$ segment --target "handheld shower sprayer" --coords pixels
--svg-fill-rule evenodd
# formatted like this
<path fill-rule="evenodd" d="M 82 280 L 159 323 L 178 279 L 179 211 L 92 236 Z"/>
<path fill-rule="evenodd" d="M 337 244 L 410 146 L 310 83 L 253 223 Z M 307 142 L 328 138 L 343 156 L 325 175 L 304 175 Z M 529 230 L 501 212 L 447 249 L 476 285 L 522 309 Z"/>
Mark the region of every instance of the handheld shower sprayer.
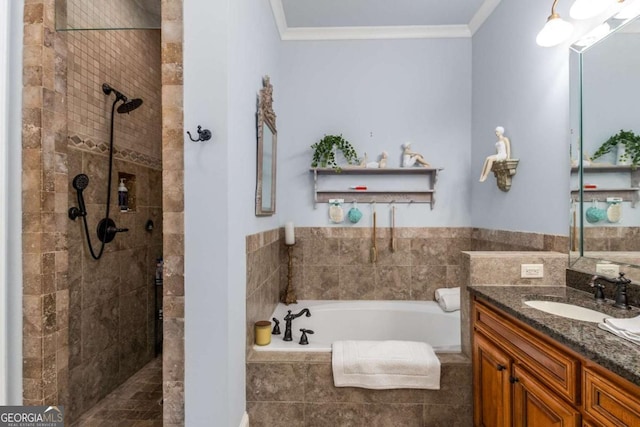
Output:
<path fill-rule="evenodd" d="M 83 194 L 83 192 L 87 187 L 89 183 L 89 177 L 85 174 L 79 174 L 73 179 L 72 184 L 73 188 L 77 191 L 78 207 L 73 207 L 69 208 L 68 215 L 70 219 L 74 220 L 78 217 L 82 217 L 86 216 L 86 209 Z"/>

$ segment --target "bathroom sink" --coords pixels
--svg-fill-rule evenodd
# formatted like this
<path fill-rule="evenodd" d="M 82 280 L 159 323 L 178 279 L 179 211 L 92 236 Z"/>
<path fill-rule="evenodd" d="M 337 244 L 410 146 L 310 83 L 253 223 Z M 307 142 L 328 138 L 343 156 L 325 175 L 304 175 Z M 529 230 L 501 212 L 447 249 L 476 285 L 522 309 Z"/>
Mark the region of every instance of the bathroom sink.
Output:
<path fill-rule="evenodd" d="M 602 322 L 604 318 L 608 318 L 613 317 L 603 313 L 576 305 L 551 301 L 531 300 L 533 301 L 525 301 L 525 304 L 531 307 L 544 312 L 567 318 L 584 321 L 598 323 Z"/>

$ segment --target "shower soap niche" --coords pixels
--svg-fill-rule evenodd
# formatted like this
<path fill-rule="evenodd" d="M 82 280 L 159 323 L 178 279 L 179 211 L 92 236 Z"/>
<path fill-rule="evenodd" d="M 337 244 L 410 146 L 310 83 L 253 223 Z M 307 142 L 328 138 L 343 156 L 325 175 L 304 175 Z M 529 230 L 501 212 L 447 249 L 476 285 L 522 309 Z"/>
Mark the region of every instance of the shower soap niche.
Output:
<path fill-rule="evenodd" d="M 127 206 L 126 210 L 121 208 L 119 211 L 123 213 L 128 212 L 135 212 L 137 204 L 136 193 L 136 177 L 135 175 L 122 172 L 118 172 L 118 184 L 123 181 L 127 191 Z M 119 200 L 118 196 L 115 200 Z"/>

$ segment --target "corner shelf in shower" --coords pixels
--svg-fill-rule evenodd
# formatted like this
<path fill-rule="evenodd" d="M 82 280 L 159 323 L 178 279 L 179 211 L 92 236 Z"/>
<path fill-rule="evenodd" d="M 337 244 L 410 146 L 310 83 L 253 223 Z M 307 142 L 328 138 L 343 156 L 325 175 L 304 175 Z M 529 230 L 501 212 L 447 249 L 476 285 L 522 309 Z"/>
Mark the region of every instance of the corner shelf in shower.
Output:
<path fill-rule="evenodd" d="M 343 199 L 347 202 L 352 201 L 367 203 L 377 202 L 384 203 L 429 203 L 432 210 L 435 203 L 435 187 L 439 172 L 444 168 L 425 168 L 421 167 L 405 168 L 370 168 L 348 167 L 342 169 L 340 173 L 331 168 L 311 168 L 310 171 L 313 175 L 314 183 L 314 204 L 321 203 L 328 203 L 330 199 Z M 403 190 L 359 190 L 319 189 L 319 176 L 331 177 L 342 176 L 359 175 L 378 176 L 385 175 L 408 176 L 427 176 L 427 182 L 423 189 L 413 191 Z"/>

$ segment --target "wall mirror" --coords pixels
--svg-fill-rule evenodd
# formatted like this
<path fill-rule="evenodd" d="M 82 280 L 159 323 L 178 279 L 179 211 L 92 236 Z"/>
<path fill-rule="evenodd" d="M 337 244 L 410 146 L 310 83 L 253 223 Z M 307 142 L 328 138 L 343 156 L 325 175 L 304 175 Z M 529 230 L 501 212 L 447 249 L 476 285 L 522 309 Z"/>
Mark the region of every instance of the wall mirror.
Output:
<path fill-rule="evenodd" d="M 273 107 L 273 88 L 270 82 L 269 76 L 264 76 L 263 81 L 263 88 L 259 91 L 257 111 L 257 168 L 256 191 L 256 216 L 267 216 L 274 215 L 276 210 L 276 155 L 277 141 L 276 116 Z"/>
<path fill-rule="evenodd" d="M 572 206 L 570 240 L 570 263 L 573 268 L 590 273 L 614 276 L 616 270 L 624 272 L 633 280 L 640 282 L 640 172 L 617 154 L 615 148 L 610 153 L 596 159 L 592 158 L 602 144 L 622 130 L 640 134 L 640 23 L 638 1 L 628 6 L 572 46 L 570 62 L 571 76 L 571 190 Z"/>

